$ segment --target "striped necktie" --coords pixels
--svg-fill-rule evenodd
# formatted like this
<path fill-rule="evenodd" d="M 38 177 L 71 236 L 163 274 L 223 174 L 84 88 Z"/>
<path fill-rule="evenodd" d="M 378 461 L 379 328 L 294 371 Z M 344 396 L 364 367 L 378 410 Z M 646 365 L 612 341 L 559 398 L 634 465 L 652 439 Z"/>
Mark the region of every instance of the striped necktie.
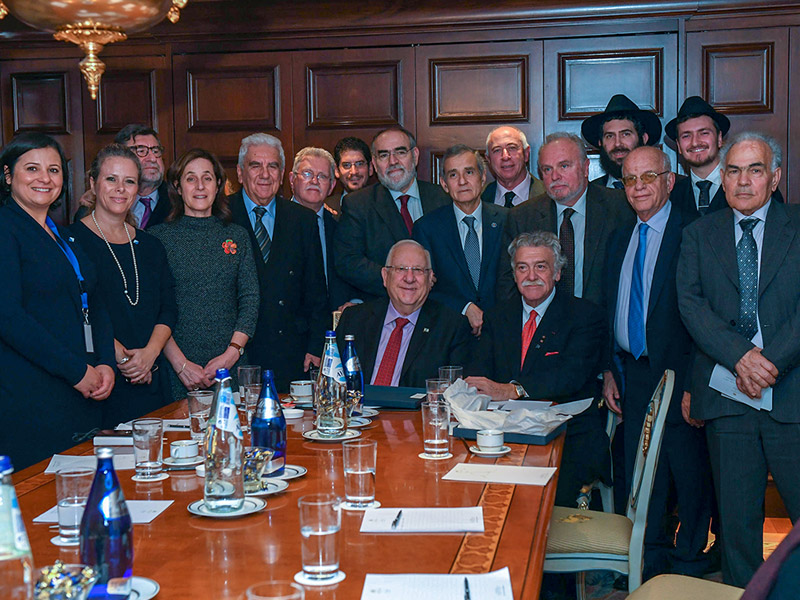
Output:
<path fill-rule="evenodd" d="M 262 219 L 266 212 L 266 208 L 261 206 L 257 206 L 252 210 L 256 216 L 254 231 L 257 243 L 260 249 L 262 257 L 265 263 L 268 261 L 271 245 L 271 239 L 263 223 Z"/>

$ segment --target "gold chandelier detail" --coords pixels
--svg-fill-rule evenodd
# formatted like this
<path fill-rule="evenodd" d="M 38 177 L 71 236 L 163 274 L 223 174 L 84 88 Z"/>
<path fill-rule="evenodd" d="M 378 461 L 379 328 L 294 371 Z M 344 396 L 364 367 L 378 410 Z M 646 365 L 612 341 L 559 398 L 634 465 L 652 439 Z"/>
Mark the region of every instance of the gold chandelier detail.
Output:
<path fill-rule="evenodd" d="M 186 6 L 188 0 L 0 0 L 0 20 L 10 13 L 22 22 L 36 29 L 52 32 L 56 40 L 74 43 L 84 51 L 85 57 L 80 63 L 80 69 L 84 76 L 92 99 L 96 100 L 100 81 L 106 65 L 97 57 L 106 44 L 126 40 L 129 34 L 149 29 L 166 18 L 174 24 L 180 19 L 180 10 Z"/>

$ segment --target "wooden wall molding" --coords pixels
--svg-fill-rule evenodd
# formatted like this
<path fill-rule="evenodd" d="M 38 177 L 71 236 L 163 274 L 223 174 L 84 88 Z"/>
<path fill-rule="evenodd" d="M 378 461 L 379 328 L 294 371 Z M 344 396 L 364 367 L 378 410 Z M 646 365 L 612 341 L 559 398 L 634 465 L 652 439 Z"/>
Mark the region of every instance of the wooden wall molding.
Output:
<path fill-rule="evenodd" d="M 128 123 L 142 123 L 157 129 L 157 108 L 156 75 L 153 70 L 113 70 L 103 75 L 98 95 L 96 115 L 96 133 L 101 134 L 114 135 Z M 143 101 L 130 101 L 133 99 L 143 99 Z"/>
<path fill-rule="evenodd" d="M 11 76 L 13 127 L 13 135 L 33 131 L 51 134 L 69 134 L 70 130 L 67 116 L 69 98 L 66 72 L 34 72 L 32 73 L 18 73 Z"/>
<path fill-rule="evenodd" d="M 703 46 L 703 63 L 702 84 L 704 96 L 716 109 L 729 114 L 751 114 L 772 113 L 774 108 L 774 91 L 775 65 L 774 58 L 775 46 L 774 42 L 759 42 L 755 43 L 713 45 Z"/>

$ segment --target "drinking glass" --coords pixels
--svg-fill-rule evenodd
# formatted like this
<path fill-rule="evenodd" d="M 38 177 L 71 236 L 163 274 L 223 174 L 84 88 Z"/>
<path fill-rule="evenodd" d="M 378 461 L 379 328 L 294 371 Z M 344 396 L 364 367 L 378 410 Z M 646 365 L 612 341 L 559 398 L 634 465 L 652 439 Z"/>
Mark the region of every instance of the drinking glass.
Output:
<path fill-rule="evenodd" d="M 345 502 L 342 508 L 357 510 L 363 510 L 375 506 L 375 492 L 377 445 L 376 440 L 357 440 L 343 443 L 343 462 L 345 485 Z"/>
<path fill-rule="evenodd" d="M 136 475 L 138 479 L 155 479 L 162 473 L 163 433 L 163 420 L 159 418 L 134 419 L 132 426 L 135 466 Z"/>
<path fill-rule="evenodd" d="M 95 473 L 95 469 L 87 468 L 67 468 L 56 471 L 57 510 L 60 542 L 64 544 L 77 545 L 79 541 L 80 524 L 87 501 L 88 496 Z"/>
<path fill-rule="evenodd" d="M 447 380 L 448 384 L 452 384 L 457 380 L 463 377 L 463 366 L 458 366 L 451 365 L 449 366 L 440 366 L 438 370 L 439 375 L 439 379 Z"/>
<path fill-rule="evenodd" d="M 426 379 L 427 402 L 438 402 L 445 403 L 444 392 L 451 383 L 446 379 Z"/>
<path fill-rule="evenodd" d="M 237 377 L 239 385 L 240 398 L 244 398 L 244 393 L 246 385 L 261 384 L 261 367 L 256 365 L 243 365 L 238 367 L 237 372 Z"/>
<path fill-rule="evenodd" d="M 213 401 L 213 392 L 209 390 L 198 390 L 188 392 L 188 403 L 189 409 L 191 438 L 202 441 L 204 438 L 210 413 L 211 405 Z"/>
<path fill-rule="evenodd" d="M 304 589 L 298 584 L 287 581 L 269 581 L 255 584 L 249 587 L 246 591 L 246 600 L 305 600 Z"/>
<path fill-rule="evenodd" d="M 334 578 L 339 573 L 339 561 L 338 534 L 341 528 L 341 499 L 333 494 L 311 494 L 299 498 L 298 503 L 302 550 L 302 568 L 304 576 L 312 580 L 321 581 Z"/>
<path fill-rule="evenodd" d="M 444 402 L 421 402 L 421 409 L 423 432 L 424 453 L 427 458 L 441 458 L 449 455 L 449 432 L 450 408 L 448 404 Z"/>
<path fill-rule="evenodd" d="M 244 386 L 244 394 L 242 400 L 238 406 L 239 416 L 240 423 L 243 431 L 250 431 L 252 426 L 252 419 L 257 406 L 261 391 L 261 384 L 249 384 Z"/>

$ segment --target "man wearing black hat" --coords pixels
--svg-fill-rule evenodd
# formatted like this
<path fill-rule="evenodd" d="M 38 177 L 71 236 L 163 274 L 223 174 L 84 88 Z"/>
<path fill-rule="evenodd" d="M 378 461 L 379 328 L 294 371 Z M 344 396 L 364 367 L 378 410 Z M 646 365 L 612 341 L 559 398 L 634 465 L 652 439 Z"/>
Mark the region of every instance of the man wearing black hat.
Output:
<path fill-rule="evenodd" d="M 611 98 L 604 112 L 590 117 L 583 121 L 581 129 L 583 136 L 591 145 L 599 150 L 601 165 L 606 174 L 592 181 L 592 183 L 611 188 L 622 189 L 622 163 L 629 153 L 637 147 L 645 145 L 653 146 L 658 144 L 661 136 L 661 122 L 655 113 L 641 109 L 625 95 L 617 94 Z"/>

